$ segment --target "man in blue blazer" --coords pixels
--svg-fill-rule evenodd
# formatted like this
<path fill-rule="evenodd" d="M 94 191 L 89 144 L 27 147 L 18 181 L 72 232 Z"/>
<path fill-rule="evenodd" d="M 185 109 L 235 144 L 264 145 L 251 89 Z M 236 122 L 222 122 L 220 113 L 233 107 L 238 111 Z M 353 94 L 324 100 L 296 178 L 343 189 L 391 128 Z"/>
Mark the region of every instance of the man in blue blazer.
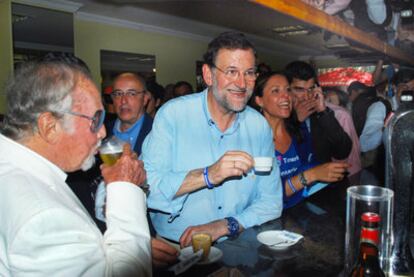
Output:
<path fill-rule="evenodd" d="M 113 91 L 111 95 L 117 117 L 115 120 L 111 120 L 106 123 L 107 133 L 108 133 L 107 137 L 115 136 L 121 140 L 129 143 L 134 150 L 139 155 L 141 152 L 141 145 L 147 134 L 151 131 L 152 125 L 152 119 L 149 115 L 145 113 L 145 107 L 149 100 L 149 96 L 146 90 L 145 80 L 139 75 L 132 73 L 122 73 L 115 78 L 113 85 Z"/>
<path fill-rule="evenodd" d="M 132 73 L 122 73 L 115 78 L 113 84 L 113 90 L 111 96 L 117 118 L 106 122 L 107 137 L 115 136 L 122 141 L 128 142 L 137 154 L 141 155 L 141 147 L 144 140 L 147 135 L 151 130 L 153 121 L 152 117 L 145 112 L 145 108 L 150 98 L 149 92 L 147 90 L 144 78 L 139 75 Z M 159 266 L 163 266 L 175 261 L 177 255 L 177 251 L 169 246 L 164 242 L 157 239 L 152 239 L 151 243 L 152 249 L 152 260 L 154 265 Z"/>

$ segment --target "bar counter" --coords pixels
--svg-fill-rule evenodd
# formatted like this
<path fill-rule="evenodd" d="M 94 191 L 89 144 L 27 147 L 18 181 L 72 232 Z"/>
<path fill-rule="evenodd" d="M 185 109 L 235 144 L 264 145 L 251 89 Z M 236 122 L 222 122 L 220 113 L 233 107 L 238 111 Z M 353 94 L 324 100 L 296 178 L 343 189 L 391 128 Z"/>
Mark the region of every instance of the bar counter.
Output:
<path fill-rule="evenodd" d="M 236 268 L 246 276 L 342 276 L 344 257 L 345 224 L 346 210 L 346 188 L 352 185 L 366 184 L 359 181 L 360 174 L 357 174 L 340 182 L 331 184 L 322 190 L 316 193 L 297 205 L 284 211 L 281 218 L 252 228 L 248 228 L 235 239 L 229 239 L 213 245 L 222 250 L 223 256 L 218 262 L 208 265 L 198 265 L 194 266 L 180 276 L 207 276 L 223 267 Z M 285 229 L 305 236 L 301 241 L 285 250 L 272 250 L 258 241 L 256 237 L 260 232 L 270 230 L 282 230 Z M 172 272 L 154 272 L 154 276 L 173 276 Z"/>

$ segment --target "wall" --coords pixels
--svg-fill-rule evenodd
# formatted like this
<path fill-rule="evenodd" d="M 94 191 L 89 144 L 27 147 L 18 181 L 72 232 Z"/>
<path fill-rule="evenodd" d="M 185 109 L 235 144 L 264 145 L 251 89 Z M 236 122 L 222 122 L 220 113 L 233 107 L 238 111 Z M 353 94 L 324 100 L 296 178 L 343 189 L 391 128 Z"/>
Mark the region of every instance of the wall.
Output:
<path fill-rule="evenodd" d="M 160 84 L 164 85 L 182 80 L 186 80 L 195 85 L 196 75 L 196 60 L 202 60 L 202 56 L 207 47 L 207 42 L 202 42 L 194 40 L 155 33 L 149 33 L 137 30 L 100 23 L 77 19 L 75 18 L 74 24 L 75 40 L 75 54 L 86 62 L 90 68 L 95 79 L 99 84 L 101 80 L 100 73 L 100 49 L 107 50 L 151 55 L 155 55 L 156 59 L 156 71 L 157 80 Z"/>
<path fill-rule="evenodd" d="M 156 55 L 157 80 L 160 84 L 164 85 L 182 80 L 190 81 L 195 88 L 196 72 L 196 60 L 202 60 L 202 56 L 207 48 L 208 41 L 202 41 L 178 37 L 156 33 L 150 33 L 138 30 L 78 19 L 74 17 L 74 26 L 75 54 L 84 60 L 90 67 L 96 81 L 100 83 L 101 79 L 100 74 L 100 49 L 115 51 Z M 13 60 L 11 14 L 11 0 L 0 0 L 0 83 L 1 87 L 0 94 L 0 113 L 5 113 L 5 107 L 4 84 L 12 72 L 13 68 Z M 279 60 L 268 55 L 263 56 L 259 54 L 260 61 L 265 61 L 272 65 Z"/>
<path fill-rule="evenodd" d="M 5 113 L 6 110 L 6 106 L 4 90 L 5 83 L 10 75 L 12 74 L 13 68 L 12 31 L 11 8 L 11 1 L 7 0 L 0 0 L 0 113 Z"/>

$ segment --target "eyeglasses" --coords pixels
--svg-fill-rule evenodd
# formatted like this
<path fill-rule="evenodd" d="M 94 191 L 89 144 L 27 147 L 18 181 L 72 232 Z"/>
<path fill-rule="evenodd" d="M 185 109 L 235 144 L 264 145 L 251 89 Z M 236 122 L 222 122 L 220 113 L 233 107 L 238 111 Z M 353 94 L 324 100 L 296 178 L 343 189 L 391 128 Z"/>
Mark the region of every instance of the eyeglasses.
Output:
<path fill-rule="evenodd" d="M 94 115 L 94 116 L 91 117 L 86 115 L 75 112 L 70 111 L 66 112 L 63 112 L 63 113 L 84 118 L 85 118 L 91 121 L 90 129 L 92 133 L 97 133 L 101 128 L 104 122 L 105 116 L 105 110 L 97 110 Z"/>
<path fill-rule="evenodd" d="M 140 91 L 132 90 L 133 89 L 125 91 L 119 90 L 115 90 L 111 93 L 111 97 L 117 99 L 121 98 L 122 96 L 131 97 L 135 97 L 139 95 L 143 94 L 147 91 L 145 90 Z"/>
<path fill-rule="evenodd" d="M 313 86 L 309 88 L 297 87 L 292 87 L 291 90 L 293 92 L 302 93 L 306 92 L 309 93 L 313 92 L 313 91 L 316 87 L 317 86 Z"/>
<path fill-rule="evenodd" d="M 228 69 L 224 70 L 218 67 L 214 64 L 211 65 L 211 66 L 217 69 L 224 74 L 227 79 L 230 80 L 235 80 L 239 78 L 241 73 L 240 71 L 233 68 Z M 250 69 L 244 72 L 243 71 L 243 75 L 246 81 L 254 81 L 258 78 L 257 77 L 256 69 Z"/>

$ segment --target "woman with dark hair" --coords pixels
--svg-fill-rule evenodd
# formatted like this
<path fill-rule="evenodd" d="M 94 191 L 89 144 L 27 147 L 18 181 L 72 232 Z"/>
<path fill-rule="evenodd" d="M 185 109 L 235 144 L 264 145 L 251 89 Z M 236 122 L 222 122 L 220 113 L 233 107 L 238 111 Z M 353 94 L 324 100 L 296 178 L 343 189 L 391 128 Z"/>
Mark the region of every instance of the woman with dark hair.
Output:
<path fill-rule="evenodd" d="M 275 146 L 275 154 L 280 170 L 284 192 L 284 208 L 290 207 L 298 203 L 307 195 L 309 186 L 318 181 L 327 182 L 334 182 L 342 179 L 349 165 L 343 162 L 331 162 L 320 164 L 314 159 L 311 138 L 306 124 L 303 124 L 299 127 L 293 125 L 287 120 L 291 115 L 293 103 L 287 78 L 281 73 L 274 72 L 260 76 L 256 82 L 254 93 L 256 103 L 267 120 L 273 131 Z"/>

